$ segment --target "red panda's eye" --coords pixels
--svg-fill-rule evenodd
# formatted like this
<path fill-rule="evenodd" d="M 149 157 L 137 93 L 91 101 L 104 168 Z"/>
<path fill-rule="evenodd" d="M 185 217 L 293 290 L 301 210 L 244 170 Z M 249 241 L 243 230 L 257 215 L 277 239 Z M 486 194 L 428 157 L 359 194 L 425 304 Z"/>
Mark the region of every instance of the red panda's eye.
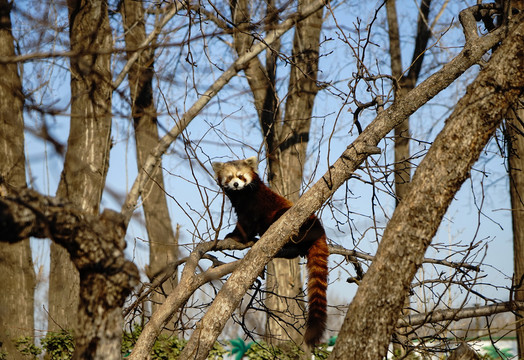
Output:
<path fill-rule="evenodd" d="M 241 174 L 239 174 L 238 177 L 240 180 L 245 181 L 245 177 Z"/>

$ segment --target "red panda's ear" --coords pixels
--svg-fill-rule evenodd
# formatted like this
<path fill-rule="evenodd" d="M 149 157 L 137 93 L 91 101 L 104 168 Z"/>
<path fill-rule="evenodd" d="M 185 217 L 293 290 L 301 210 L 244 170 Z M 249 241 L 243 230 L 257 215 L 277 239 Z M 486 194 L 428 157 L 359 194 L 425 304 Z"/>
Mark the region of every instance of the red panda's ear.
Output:
<path fill-rule="evenodd" d="M 213 170 L 215 174 L 215 178 L 218 178 L 218 175 L 220 171 L 223 167 L 224 163 L 218 162 L 214 162 L 210 165 L 212 165 Z"/>
<path fill-rule="evenodd" d="M 246 164 L 251 167 L 254 171 L 255 172 L 257 172 L 258 168 L 258 161 L 256 156 L 255 156 L 245 159 Z"/>

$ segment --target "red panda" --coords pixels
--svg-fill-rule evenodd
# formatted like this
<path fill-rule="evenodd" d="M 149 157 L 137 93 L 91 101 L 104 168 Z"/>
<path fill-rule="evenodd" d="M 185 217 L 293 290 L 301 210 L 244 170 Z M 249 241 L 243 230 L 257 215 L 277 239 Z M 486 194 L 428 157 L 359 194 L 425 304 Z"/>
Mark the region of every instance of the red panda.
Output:
<path fill-rule="evenodd" d="M 270 189 L 262 182 L 257 173 L 257 160 L 255 156 L 247 159 L 232 161 L 224 163 L 214 162 L 212 166 L 218 183 L 230 200 L 237 215 L 237 223 L 234 231 L 226 236 L 233 238 L 241 243 L 245 243 L 256 240 L 256 235 L 260 236 L 282 215 L 294 204 Z M 308 280 L 308 313 L 304 341 L 310 346 L 319 342 L 326 328 L 327 310 L 327 301 L 326 297 L 328 270 L 327 264 L 329 255 L 325 232 L 319 220 L 315 215 L 311 215 L 301 227 L 298 235 L 292 237 L 281 253 L 283 257 L 292 258 L 298 256 L 306 256 L 307 260 Z"/>

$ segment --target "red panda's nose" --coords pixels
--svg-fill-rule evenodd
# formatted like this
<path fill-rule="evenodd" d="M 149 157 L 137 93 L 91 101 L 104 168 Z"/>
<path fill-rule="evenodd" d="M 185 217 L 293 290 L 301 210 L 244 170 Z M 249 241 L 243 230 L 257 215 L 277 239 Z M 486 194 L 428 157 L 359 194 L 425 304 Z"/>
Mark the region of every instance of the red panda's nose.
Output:
<path fill-rule="evenodd" d="M 233 185 L 236 189 L 239 185 L 239 183 L 238 182 L 234 182 Z"/>

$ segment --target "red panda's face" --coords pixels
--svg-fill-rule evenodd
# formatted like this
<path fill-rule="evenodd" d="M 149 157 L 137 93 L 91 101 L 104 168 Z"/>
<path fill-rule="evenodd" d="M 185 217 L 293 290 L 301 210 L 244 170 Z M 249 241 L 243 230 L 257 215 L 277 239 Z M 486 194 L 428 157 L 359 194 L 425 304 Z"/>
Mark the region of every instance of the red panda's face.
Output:
<path fill-rule="evenodd" d="M 222 188 L 228 190 L 241 190 L 250 184 L 253 180 L 255 169 L 254 170 L 251 159 L 226 162 L 228 163 L 220 163 L 216 162 L 212 164 L 215 175 L 216 178 Z"/>
<path fill-rule="evenodd" d="M 252 177 L 250 173 L 239 171 L 235 171 L 233 172 L 225 173 L 222 177 L 218 179 L 222 187 L 226 189 L 235 190 L 241 190 L 245 188 L 252 181 Z"/>

